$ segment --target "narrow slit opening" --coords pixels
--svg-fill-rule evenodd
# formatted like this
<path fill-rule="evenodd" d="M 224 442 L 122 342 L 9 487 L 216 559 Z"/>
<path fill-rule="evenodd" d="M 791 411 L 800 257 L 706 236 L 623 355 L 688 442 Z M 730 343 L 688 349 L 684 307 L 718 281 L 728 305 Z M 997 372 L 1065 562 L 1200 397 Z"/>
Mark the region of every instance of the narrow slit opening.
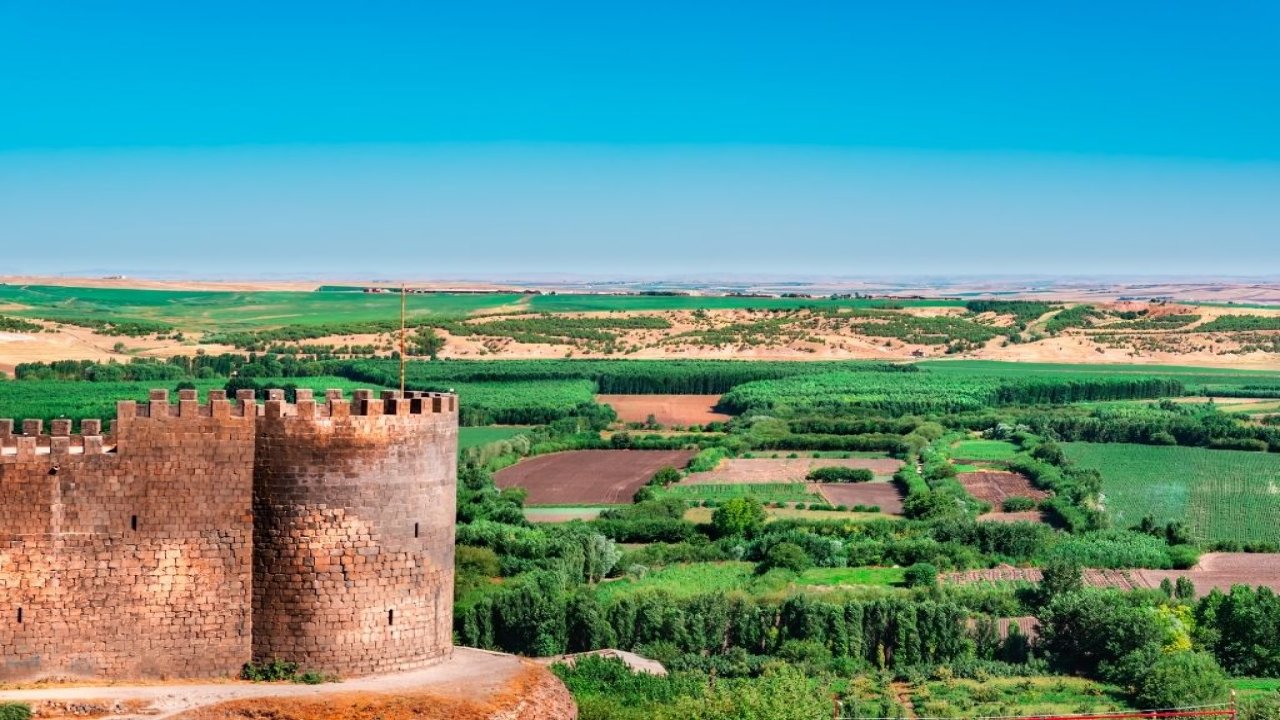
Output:
<path fill-rule="evenodd" d="M 24 609 L 20 607 L 17 610 L 17 623 L 22 624 L 24 621 Z"/>
<path fill-rule="evenodd" d="M 419 539 L 420 535 L 420 523 L 414 523 L 414 537 Z"/>
<path fill-rule="evenodd" d="M 138 518 L 136 514 L 131 517 L 131 531 L 137 531 L 138 527 Z"/>
<path fill-rule="evenodd" d="M 388 624 L 389 626 L 394 624 L 394 618 L 395 610 L 388 610 Z"/>

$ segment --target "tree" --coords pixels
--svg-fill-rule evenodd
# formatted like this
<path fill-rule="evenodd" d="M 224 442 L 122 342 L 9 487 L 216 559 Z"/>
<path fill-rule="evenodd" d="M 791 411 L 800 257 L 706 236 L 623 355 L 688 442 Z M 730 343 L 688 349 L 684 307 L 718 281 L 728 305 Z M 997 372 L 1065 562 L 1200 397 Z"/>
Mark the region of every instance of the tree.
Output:
<path fill-rule="evenodd" d="M 677 469 L 671 466 L 664 466 L 656 472 L 649 482 L 650 484 L 665 487 L 677 482 L 681 481 L 681 474 Z"/>
<path fill-rule="evenodd" d="M 1175 584 L 1174 591 L 1174 595 L 1177 599 L 1184 600 L 1194 599 L 1196 590 L 1193 582 L 1188 576 L 1179 576 Z"/>
<path fill-rule="evenodd" d="M 767 553 L 759 568 L 762 573 L 772 569 L 784 569 L 799 573 L 809 569 L 813 564 L 811 559 L 799 545 L 791 542 L 782 542 L 773 546 Z"/>
<path fill-rule="evenodd" d="M 1038 615 L 1040 626 L 1040 644 L 1050 661 L 1063 670 L 1093 674 L 1117 665 L 1132 653 L 1149 649 L 1158 652 L 1165 635 L 1164 629 L 1149 609 L 1131 605 L 1123 595 L 1115 591 L 1090 589 L 1054 595 Z"/>
<path fill-rule="evenodd" d="M 920 562 L 910 566 L 905 570 L 904 577 L 904 582 L 907 587 L 913 588 L 917 587 L 928 588 L 936 587 L 938 575 L 938 568 L 929 563 Z"/>
<path fill-rule="evenodd" d="M 1047 605 L 1056 597 L 1066 594 L 1080 591 L 1084 587 L 1083 576 L 1083 571 L 1079 564 L 1067 558 L 1057 558 L 1048 562 L 1042 569 L 1042 577 L 1037 592 L 1039 605 Z"/>
<path fill-rule="evenodd" d="M 1226 675 L 1210 654 L 1197 652 L 1179 652 L 1162 655 L 1148 668 L 1136 678 L 1134 697 L 1140 708 L 1159 709 L 1201 705 L 1220 701 L 1227 696 Z"/>
<path fill-rule="evenodd" d="M 719 535 L 726 536 L 745 534 L 762 526 L 767 517 L 764 507 L 757 499 L 750 497 L 742 497 L 728 500 L 714 511 L 711 523 Z"/>

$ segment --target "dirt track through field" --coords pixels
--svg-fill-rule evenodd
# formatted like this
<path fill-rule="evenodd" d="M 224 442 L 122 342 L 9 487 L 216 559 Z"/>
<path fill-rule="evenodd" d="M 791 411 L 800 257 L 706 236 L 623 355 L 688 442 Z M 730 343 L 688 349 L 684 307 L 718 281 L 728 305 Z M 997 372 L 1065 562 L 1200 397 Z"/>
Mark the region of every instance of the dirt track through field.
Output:
<path fill-rule="evenodd" d="M 676 425 L 704 425 L 708 423 L 729 421 L 732 416 L 717 412 L 713 409 L 720 399 L 720 395 L 669 394 L 665 395 L 597 395 L 596 402 L 612 406 L 622 422 L 646 423 L 651 414 L 657 423 L 665 426 Z"/>
<path fill-rule="evenodd" d="M 691 451 L 585 450 L 557 453 L 535 457 L 499 471 L 494 477 L 498 488 L 520 487 L 528 490 L 527 505 L 606 504 L 630 504 L 636 491 L 642 486 L 661 468 L 667 466 L 684 468 L 695 453 Z"/>

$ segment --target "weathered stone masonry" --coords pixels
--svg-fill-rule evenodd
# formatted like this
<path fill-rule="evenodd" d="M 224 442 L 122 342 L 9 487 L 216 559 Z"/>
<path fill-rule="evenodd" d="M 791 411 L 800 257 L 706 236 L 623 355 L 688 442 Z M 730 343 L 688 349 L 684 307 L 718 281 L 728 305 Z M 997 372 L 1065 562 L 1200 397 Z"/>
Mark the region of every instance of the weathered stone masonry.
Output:
<path fill-rule="evenodd" d="M 110 432 L 103 434 L 99 421 L 84 420 L 79 435 L 72 435 L 70 421 L 55 421 L 46 435 L 38 422 L 24 421 L 19 435 L 9 420 L 0 425 L 0 681 L 57 676 L 117 678 L 228 676 L 251 659 L 290 659 L 310 668 L 346 675 L 420 667 L 447 656 L 450 645 L 457 403 L 452 395 L 414 394 L 404 399 L 359 391 L 350 403 L 333 390 L 319 403 L 305 390 L 289 405 L 276 390 L 264 405 L 215 392 L 201 405 L 193 391 L 182 391 L 175 405 L 164 391 L 154 391 L 148 403 L 121 402 Z"/>

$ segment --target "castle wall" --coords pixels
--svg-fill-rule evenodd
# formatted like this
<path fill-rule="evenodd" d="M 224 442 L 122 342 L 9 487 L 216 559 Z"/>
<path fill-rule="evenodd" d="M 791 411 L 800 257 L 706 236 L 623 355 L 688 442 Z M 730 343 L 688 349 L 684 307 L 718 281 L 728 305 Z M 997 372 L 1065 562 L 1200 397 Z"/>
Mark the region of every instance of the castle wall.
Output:
<path fill-rule="evenodd" d="M 251 656 L 252 459 L 256 408 L 216 398 L 201 406 L 189 390 L 172 406 L 162 390 L 148 404 L 121 403 L 113 432 L 103 437 L 97 421 L 83 421 L 80 435 L 71 435 L 69 421 L 55 421 L 48 435 L 35 423 L 24 423 L 23 434 L 14 434 L 11 422 L 0 423 L 0 681 L 53 676 L 85 676 L 109 678 L 225 676 L 233 672 Z"/>
<path fill-rule="evenodd" d="M 256 450 L 253 656 L 260 661 L 285 658 L 306 668 L 348 676 L 421 667 L 445 658 L 451 649 L 457 420 L 456 396 L 444 395 L 376 399 L 360 390 L 351 404 L 333 396 L 318 404 L 303 390 L 295 406 L 270 398 L 259 421 Z"/>

